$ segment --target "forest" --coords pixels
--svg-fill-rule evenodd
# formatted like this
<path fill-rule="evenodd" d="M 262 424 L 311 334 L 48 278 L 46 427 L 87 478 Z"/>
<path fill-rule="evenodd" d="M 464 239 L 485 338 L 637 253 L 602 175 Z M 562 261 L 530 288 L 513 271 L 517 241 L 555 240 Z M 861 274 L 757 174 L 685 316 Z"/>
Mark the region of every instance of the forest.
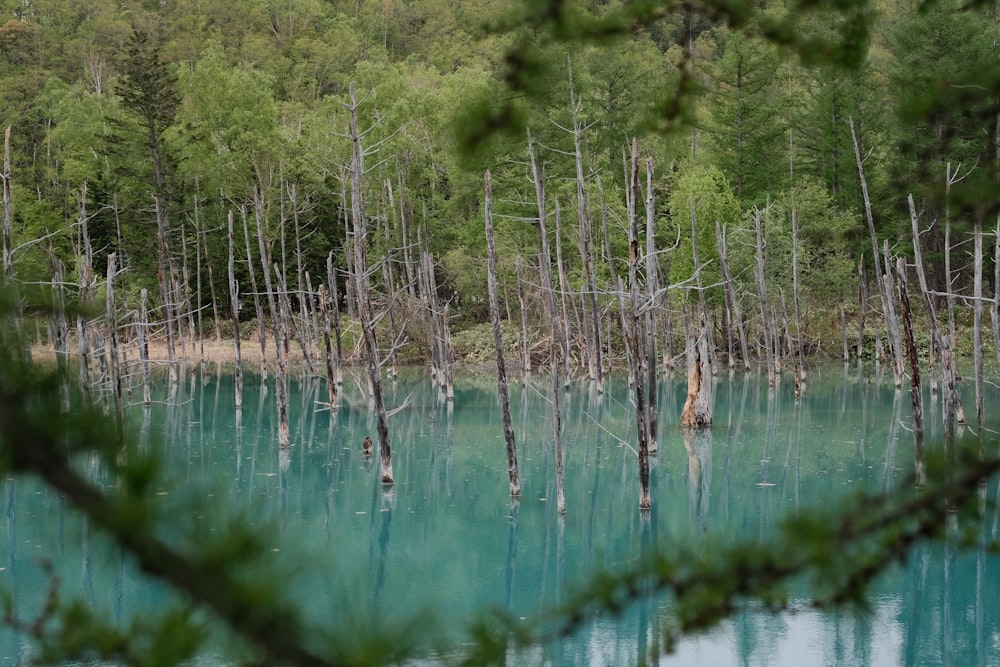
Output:
<path fill-rule="evenodd" d="M 316 285 L 336 279 L 349 315 L 355 314 L 352 205 L 362 205 L 373 268 L 369 276 L 377 309 L 393 310 L 401 355 L 430 359 L 435 338 L 418 302 L 429 297 L 417 274 L 425 251 L 435 271 L 435 297 L 458 332 L 487 320 L 488 308 L 483 215 L 483 172 L 491 170 L 502 309 L 524 348 L 539 352 L 548 310 L 539 287 L 552 267 L 567 357 L 584 366 L 603 349 L 602 365 L 625 357 L 620 326 L 594 332 L 593 322 L 620 318 L 617 281 L 626 275 L 631 216 L 640 216 L 639 239 L 653 258 L 638 268 L 640 282 L 654 284 L 667 363 L 683 348 L 683 317 L 704 309 L 719 348 L 731 363 L 765 359 L 764 347 L 829 358 L 880 353 L 880 255 L 913 263 L 916 233 L 933 306 L 955 323 L 968 351 L 976 266 L 992 276 L 992 251 L 973 262 L 972 241 L 990 220 L 998 146 L 993 86 L 997 24 L 992 14 L 936 3 L 882 2 L 841 12 L 770 5 L 727 16 L 708 6 L 629 17 L 627 2 L 574 3 L 563 34 L 512 2 L 127 2 L 4 2 L 0 32 L 0 122 L 10 127 L 5 168 L 4 271 L 26 284 L 47 283 L 58 274 L 71 304 L 93 297 L 114 253 L 121 316 L 135 317 L 146 289 L 150 320 L 169 324 L 156 334 L 194 337 L 193 326 L 220 337 L 229 320 L 227 216 L 235 215 L 234 281 L 242 287 L 239 317 L 248 333 L 269 316 L 248 295 L 262 296 L 276 262 L 290 310 L 300 315 L 316 307 Z M 546 217 L 551 267 L 542 267 L 539 216 Z M 640 161 L 639 193 L 631 192 L 629 159 Z M 766 345 L 766 328 L 787 335 L 784 343 Z M 757 267 L 757 225 L 763 252 Z"/>
<path fill-rule="evenodd" d="M 651 509 L 650 457 L 658 452 L 658 391 L 664 371 L 686 369 L 688 391 L 679 420 L 690 453 L 713 420 L 712 380 L 723 368 L 762 369 L 772 389 L 788 378 L 798 402 L 813 364 L 853 361 L 911 394 L 918 495 L 892 494 L 843 519 L 820 516 L 788 527 L 809 538 L 793 556 L 735 549 L 694 574 L 680 561 L 654 559 L 596 586 L 558 614 L 548 632 L 573 633 L 586 610 L 630 603 L 647 584 L 677 594 L 679 633 L 709 628 L 753 595 L 780 610 L 786 577 L 834 571 L 816 606 L 855 602 L 879 573 L 920 541 L 941 538 L 948 513 L 975 513 L 976 489 L 1000 464 L 985 452 L 984 364 L 1000 350 L 1000 68 L 995 49 L 1000 28 L 994 8 L 975 2 L 890 0 L 782 3 L 468 0 L 246 0 L 0 0 L 0 127 L 4 127 L 0 404 L 0 468 L 36 475 L 121 543 L 140 565 L 211 609 L 269 659 L 288 664 L 321 664 L 280 606 L 254 605 L 249 582 L 221 567 L 241 548 L 242 534 L 193 565 L 143 522 L 152 471 L 126 443 L 123 403 L 129 394 L 149 407 L 153 369 L 165 364 L 172 403 L 183 361 L 204 361 L 213 342 L 234 363 L 235 407 L 242 410 L 244 355 L 260 359 L 261 386 L 274 378 L 277 447 L 288 462 L 290 376 L 323 378 L 331 424 L 344 399 L 344 366 L 363 366 L 377 452 L 383 495 L 395 484 L 388 419 L 409 404 L 386 406 L 382 383 L 408 362 L 428 365 L 442 395 L 453 401 L 455 367 L 496 369 L 512 505 L 521 494 L 506 369 L 548 371 L 559 515 L 564 514 L 559 390 L 583 379 L 600 395 L 611 372 L 627 372 L 638 468 L 640 509 Z M 956 384 L 971 365 L 980 453 L 946 474 L 924 459 L 921 369 L 941 403 L 947 443 L 966 419 Z M 508 641 L 538 642 L 512 619 L 492 620 L 466 658 L 473 664 L 502 662 Z M 99 440 L 119 494 L 95 491 L 71 460 Z M 38 350 L 53 351 L 58 373 L 48 379 L 22 363 Z M 854 559 L 829 562 L 841 539 L 862 541 Z"/>

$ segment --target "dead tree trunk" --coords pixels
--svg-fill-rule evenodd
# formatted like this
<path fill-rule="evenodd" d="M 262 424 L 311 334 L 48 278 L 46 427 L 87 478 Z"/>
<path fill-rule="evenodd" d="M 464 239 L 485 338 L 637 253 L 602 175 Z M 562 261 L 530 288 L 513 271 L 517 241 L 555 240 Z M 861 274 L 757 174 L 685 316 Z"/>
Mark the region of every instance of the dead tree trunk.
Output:
<path fill-rule="evenodd" d="M 584 130 L 581 126 L 579 116 L 580 103 L 576 98 L 570 69 L 570 88 L 576 174 L 576 193 L 579 229 L 579 239 L 582 267 L 586 288 L 586 300 L 590 310 L 589 317 L 585 306 L 583 313 L 584 334 L 587 341 L 587 358 L 589 379 L 596 383 L 598 393 L 603 393 L 603 366 L 600 331 L 600 316 L 597 296 L 596 277 L 593 264 L 591 224 L 587 211 L 585 192 L 585 181 L 583 163 L 582 136 Z"/>
<path fill-rule="evenodd" d="M 561 321 L 563 330 L 564 353 L 566 362 L 564 366 L 566 370 L 563 381 L 566 388 L 570 385 L 569 361 L 571 357 L 572 341 L 572 331 L 567 304 L 567 297 L 569 289 L 562 256 L 561 211 L 558 197 L 555 201 L 555 242 L 557 275 L 560 289 L 559 293 L 561 312 Z M 578 323 L 576 329 L 579 330 Z"/>
<path fill-rule="evenodd" d="M 801 389 L 804 385 L 806 378 L 804 346 L 804 339 L 799 292 L 799 258 L 798 253 L 799 247 L 797 211 L 793 208 L 791 214 L 792 225 L 793 267 L 793 293 L 798 359 L 798 379 Z"/>
<path fill-rule="evenodd" d="M 712 425 L 714 399 L 712 363 L 709 351 L 709 338 L 711 334 L 703 313 L 695 333 L 689 333 L 687 348 L 688 382 L 688 394 L 679 419 L 682 427 L 696 428 L 705 427 Z"/>
<path fill-rule="evenodd" d="M 261 352 L 261 368 L 262 382 L 266 381 L 267 377 L 266 362 L 266 337 L 265 318 L 260 298 L 260 294 L 256 278 L 247 217 L 246 208 L 241 206 L 241 212 L 246 248 L 246 262 L 251 284 L 251 288 L 253 295 L 257 325 L 258 340 Z"/>
<path fill-rule="evenodd" d="M 991 317 L 995 351 L 998 366 L 1000 366 L 1000 215 L 998 215 L 995 234 L 994 255 L 994 297 L 991 304 Z"/>
<path fill-rule="evenodd" d="M 2 250 L 3 274 L 4 283 L 9 285 L 13 282 L 15 275 L 13 252 L 12 209 L 12 184 L 10 152 L 10 141 L 11 127 L 7 125 L 4 135 L 4 146 L 3 169 L 0 175 L 2 182 L 2 218 L 0 226 L 0 250 Z"/>
<path fill-rule="evenodd" d="M 887 329 L 887 336 L 893 361 L 893 369 L 896 386 L 900 387 L 902 383 L 902 356 L 897 321 L 895 335 L 892 331 L 890 321 L 895 321 L 895 314 L 891 290 L 887 292 L 888 286 L 891 282 L 891 273 L 879 277 L 881 259 L 871 206 L 859 143 L 855 130 L 853 119 L 849 119 L 849 123 L 863 197 L 866 218 L 872 247 L 873 259 L 882 307 Z"/>
<path fill-rule="evenodd" d="M 335 351 L 332 344 L 330 319 L 326 303 L 327 299 L 323 284 L 320 284 L 318 290 L 318 306 L 320 314 L 325 355 L 325 365 L 328 385 L 329 405 L 331 410 L 336 410 L 338 398 L 337 383 L 334 361 Z"/>
<path fill-rule="evenodd" d="M 637 141 L 633 139 L 631 150 L 631 157 L 628 163 L 629 173 L 629 185 L 627 193 L 627 208 L 629 220 L 629 302 L 626 335 L 627 345 L 635 380 L 634 385 L 636 411 L 639 469 L 640 499 L 640 510 L 647 510 L 651 508 L 650 481 L 648 413 L 646 403 L 645 362 L 643 319 L 641 312 L 638 267 L 641 256 L 639 241 L 637 204 L 639 193 L 639 158 Z"/>
<path fill-rule="evenodd" d="M 276 402 L 278 421 L 278 441 L 280 449 L 288 449 L 290 445 L 288 415 L 287 384 L 287 364 L 281 332 L 282 322 L 270 274 L 269 259 L 266 242 L 264 214 L 264 193 L 255 185 L 254 190 L 254 211 L 257 228 L 259 252 L 274 340 L 276 357 Z"/>
<path fill-rule="evenodd" d="M 868 298 L 867 285 L 862 254 L 859 258 L 858 263 L 859 308 L 859 328 L 857 348 L 856 352 L 857 356 L 857 360 L 860 366 L 863 357 L 864 345 L 865 318 L 867 310 L 867 304 Z"/>
<path fill-rule="evenodd" d="M 354 281 L 357 294 L 357 309 L 366 351 L 368 376 L 375 411 L 380 450 L 381 478 L 383 484 L 393 484 L 392 462 L 386 411 L 383 402 L 379 354 L 375 331 L 375 323 L 372 311 L 370 292 L 368 253 L 368 226 L 363 195 L 364 160 L 365 154 L 358 125 L 358 108 L 353 81 L 350 86 L 350 134 L 352 142 L 352 154 L 350 174 L 351 186 L 351 207 L 354 235 Z"/>
<path fill-rule="evenodd" d="M 233 325 L 235 360 L 234 380 L 235 388 L 235 407 L 238 412 L 242 409 L 243 379 L 241 352 L 241 337 L 239 315 L 239 285 L 235 275 L 235 257 L 233 223 L 233 213 L 230 209 L 227 218 L 228 246 L 228 276 L 230 295 L 230 314 Z"/>
<path fill-rule="evenodd" d="M 899 283 L 899 293 L 902 312 L 904 338 L 911 372 L 911 399 L 913 426 L 917 471 L 916 470 L 918 486 L 923 484 L 922 456 L 924 444 L 923 406 L 919 362 L 913 329 L 911 310 L 908 292 L 904 260 L 900 256 L 896 263 L 896 270 Z"/>
<path fill-rule="evenodd" d="M 919 236 L 918 217 L 912 194 L 907 197 L 911 220 L 911 228 L 914 256 L 914 265 L 922 295 L 925 311 L 927 312 L 931 333 L 932 344 L 939 350 L 941 357 L 943 421 L 946 439 L 951 440 L 953 436 L 958 402 L 956 384 L 954 358 L 951 338 L 943 335 L 938 324 L 936 310 L 928 286 L 923 266 Z"/>
<path fill-rule="evenodd" d="M 973 338 L 974 369 L 975 377 L 975 396 L 977 420 L 977 429 L 982 432 L 984 413 L 983 341 L 982 336 L 983 293 L 982 285 L 983 277 L 983 236 L 981 220 L 977 219 L 974 225 L 974 280 L 973 309 L 974 315 Z"/>
<path fill-rule="evenodd" d="M 748 348 L 746 334 L 743 323 L 740 308 L 728 262 L 727 227 L 716 220 L 716 237 L 725 298 L 727 310 L 730 314 L 731 329 L 734 323 L 738 333 L 741 355 L 745 371 L 750 369 Z M 734 364 L 732 358 L 728 361 L 731 369 Z"/>
<path fill-rule="evenodd" d="M 645 201 L 646 223 L 646 253 L 645 257 L 646 285 L 645 321 L 646 347 L 645 355 L 647 391 L 647 427 L 649 434 L 647 445 L 650 456 L 658 453 L 658 381 L 655 313 L 658 309 L 658 270 L 656 258 L 655 231 L 655 201 L 653 187 L 653 163 L 651 158 L 646 159 L 646 197 Z"/>
<path fill-rule="evenodd" d="M 496 252 L 492 214 L 492 194 L 490 173 L 488 170 L 485 174 L 485 200 L 484 205 L 485 227 L 488 255 L 488 294 L 496 357 L 498 393 L 501 406 L 509 474 L 510 492 L 512 497 L 520 497 L 520 486 L 516 445 L 511 419 L 502 336 L 499 303 L 497 291 Z"/>
<path fill-rule="evenodd" d="M 522 368 L 526 373 L 532 371 L 531 356 L 531 349 L 528 328 L 528 316 L 522 272 L 521 254 L 516 255 L 516 275 L 518 286 L 518 298 L 521 317 L 522 342 L 521 346 L 522 358 Z"/>
<path fill-rule="evenodd" d="M 528 137 L 529 156 L 535 189 L 540 241 L 539 264 L 541 282 L 543 291 L 548 295 L 544 301 L 545 317 L 547 321 L 554 321 L 559 317 L 552 294 L 551 257 L 546 221 L 547 217 L 545 205 L 545 181 L 541 166 L 537 162 L 534 150 L 534 141 L 529 132 Z M 560 361 L 563 375 L 568 378 L 568 357 L 565 353 L 568 348 L 568 341 L 563 340 L 563 328 L 561 324 L 555 328 L 562 357 Z"/>
<path fill-rule="evenodd" d="M 143 402 L 148 407 L 151 403 L 149 356 L 148 343 L 149 339 L 148 300 L 148 294 L 146 289 L 142 288 L 140 294 L 140 301 L 139 322 L 137 327 L 139 342 L 140 364 L 142 377 L 143 391 Z"/>
<path fill-rule="evenodd" d="M 327 278 L 330 289 L 331 304 L 333 309 L 332 317 L 332 321 L 335 339 L 335 349 L 336 351 L 335 358 L 336 382 L 338 386 L 342 384 L 342 373 L 343 361 L 342 340 L 340 322 L 339 289 L 335 271 L 333 267 L 333 251 L 330 251 L 326 260 Z"/>
<path fill-rule="evenodd" d="M 777 362 L 774 356 L 773 336 L 771 328 L 771 314 L 768 305 L 766 286 L 764 275 L 764 261 L 763 252 L 764 244 L 761 211 L 754 206 L 754 217 L 756 236 L 756 255 L 755 276 L 760 306 L 762 333 L 764 340 L 765 354 L 769 386 L 773 386 L 776 381 Z"/>

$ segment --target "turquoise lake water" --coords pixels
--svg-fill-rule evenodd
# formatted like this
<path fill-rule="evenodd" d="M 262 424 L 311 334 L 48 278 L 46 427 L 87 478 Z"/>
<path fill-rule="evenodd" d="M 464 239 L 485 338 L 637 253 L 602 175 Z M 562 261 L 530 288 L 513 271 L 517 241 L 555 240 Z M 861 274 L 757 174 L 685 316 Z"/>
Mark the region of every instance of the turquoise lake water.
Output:
<path fill-rule="evenodd" d="M 278 451 L 272 389 L 248 375 L 241 416 L 234 413 L 232 376 L 212 370 L 203 376 L 191 368 L 169 402 L 162 387 L 152 407 L 129 406 L 126 421 L 140 447 L 162 448 L 167 479 L 155 490 L 183 522 L 206 525 L 243 510 L 249 522 L 274 525 L 271 550 L 276 562 L 295 572 L 288 592 L 319 628 L 347 628 L 374 611 L 392 618 L 417 614 L 421 632 L 460 647 L 469 621 L 484 608 L 500 608 L 517 617 L 530 617 L 564 599 L 596 569 L 633 561 L 647 544 L 686 544 L 709 550 L 728 539 L 769 540 L 776 523 L 790 510 L 828 504 L 859 490 L 877 491 L 905 483 L 914 466 L 908 395 L 858 367 L 813 369 L 802 401 L 794 400 L 790 375 L 773 391 L 760 374 L 722 374 L 717 380 L 714 427 L 688 448 L 676 424 L 687 386 L 681 374 L 662 379 L 660 390 L 660 450 L 652 466 L 653 510 L 640 514 L 636 455 L 619 441 L 634 442 L 634 418 L 624 377 L 610 380 L 601 396 L 583 381 L 562 394 L 567 515 L 558 519 L 547 378 L 537 375 L 511 383 L 511 403 L 521 469 L 522 498 L 512 507 L 495 379 L 487 375 L 457 378 L 453 406 L 441 398 L 424 370 L 406 370 L 384 387 L 388 407 L 410 404 L 390 419 L 395 485 L 387 493 L 360 448 L 365 435 L 376 437 L 360 375 L 344 380 L 345 405 L 333 415 L 319 404 L 327 392 L 321 380 L 292 379 L 290 388 L 291 451 Z M 878 580 L 867 615 L 804 610 L 779 615 L 743 612 L 706 635 L 685 638 L 661 665 L 999 665 L 1000 661 L 1000 560 L 985 553 L 940 545 L 918 548 L 907 561 Z M 61 499 L 29 480 L 1 480 L 0 579 L 23 616 L 31 617 L 49 586 L 37 558 L 52 560 L 66 597 L 78 596 L 109 620 L 161 607 L 170 595 L 74 515 Z M 657 640 L 657 622 L 671 602 L 658 598 L 634 604 L 618 617 L 597 619 L 571 638 L 512 656 L 510 664 L 630 665 Z M 26 639 L 0 630 L 0 666 L 27 664 L 32 649 Z M 941 405 L 927 393 L 927 449 L 940 447 Z M 996 533 L 1000 519 L 991 506 L 982 524 L 987 535 Z M 967 414 L 974 415 L 970 382 L 962 387 Z M 987 414 L 998 401 L 998 389 L 987 385 Z M 986 488 L 987 501 L 997 501 L 996 480 Z"/>

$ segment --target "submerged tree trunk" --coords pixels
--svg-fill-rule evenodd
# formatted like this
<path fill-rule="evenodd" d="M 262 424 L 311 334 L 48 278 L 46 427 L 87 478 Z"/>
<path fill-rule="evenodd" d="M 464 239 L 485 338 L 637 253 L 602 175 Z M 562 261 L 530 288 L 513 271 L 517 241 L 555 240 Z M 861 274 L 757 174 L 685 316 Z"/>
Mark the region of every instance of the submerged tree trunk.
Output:
<path fill-rule="evenodd" d="M 512 497 L 520 497 L 520 484 L 516 446 L 510 411 L 508 389 L 504 356 L 497 286 L 496 261 L 497 261 L 492 214 L 491 174 L 488 170 L 485 174 L 485 192 L 484 211 L 488 258 L 488 277 L 487 281 L 490 310 L 496 356 L 498 394 L 501 406 L 509 474 L 510 492 Z"/>
<path fill-rule="evenodd" d="M 239 284 L 235 276 L 235 256 L 233 222 L 233 213 L 230 209 L 227 218 L 228 244 L 228 275 L 230 295 L 230 314 L 233 326 L 235 361 L 234 379 L 235 389 L 235 407 L 237 411 L 242 410 L 243 378 L 241 351 L 241 336 L 239 316 Z"/>
<path fill-rule="evenodd" d="M 288 417 L 287 382 L 287 366 L 285 346 L 281 331 L 283 322 L 270 275 L 269 258 L 265 238 L 264 207 L 264 194 L 256 185 L 254 191 L 254 210 L 257 227 L 260 257 L 274 340 L 277 366 L 276 379 L 276 402 L 278 421 L 278 441 L 280 449 L 288 449 L 290 445 L 290 438 Z"/>
<path fill-rule="evenodd" d="M 680 418 L 680 425 L 686 427 L 706 427 L 712 425 L 714 397 L 712 364 L 708 346 L 708 338 L 712 335 L 703 314 L 696 332 L 688 335 L 687 357 L 688 361 L 688 393 Z"/>
<path fill-rule="evenodd" d="M 641 254 L 639 242 L 637 205 L 639 193 L 639 157 L 637 141 L 633 139 L 631 150 L 631 158 L 628 164 L 629 184 L 627 195 L 627 206 L 629 221 L 629 302 L 625 335 L 634 379 L 639 468 L 640 498 L 640 510 L 647 510 L 651 508 L 650 479 L 648 411 L 646 403 L 645 358 L 643 322 L 640 306 L 640 295 L 638 269 Z"/>
<path fill-rule="evenodd" d="M 358 127 L 357 106 L 353 81 L 350 86 L 350 102 L 352 153 L 350 176 L 351 182 L 351 208 L 354 232 L 354 282 L 357 295 L 357 309 L 366 351 L 369 383 L 373 398 L 380 449 L 381 478 L 383 484 L 394 484 L 386 409 L 383 404 L 380 364 L 370 294 L 368 252 L 368 228 L 363 196 L 364 156 L 362 137 Z"/>
<path fill-rule="evenodd" d="M 916 476 L 917 484 L 921 486 L 925 483 L 922 461 L 922 456 L 924 449 L 923 406 L 919 362 L 912 322 L 911 309 L 908 292 L 904 261 L 901 257 L 897 259 L 896 270 L 899 283 L 899 291 L 902 314 L 904 338 L 911 372 L 911 400 L 916 467 Z"/>

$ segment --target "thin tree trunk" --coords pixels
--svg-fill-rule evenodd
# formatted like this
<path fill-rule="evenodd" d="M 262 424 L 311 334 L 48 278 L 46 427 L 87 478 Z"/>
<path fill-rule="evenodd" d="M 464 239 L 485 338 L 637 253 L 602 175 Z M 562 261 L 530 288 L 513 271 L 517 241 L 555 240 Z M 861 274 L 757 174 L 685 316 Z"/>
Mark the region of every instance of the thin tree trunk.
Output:
<path fill-rule="evenodd" d="M 235 388 L 235 407 L 238 412 L 242 409 L 243 379 L 241 351 L 241 337 L 239 315 L 239 285 L 235 275 L 235 258 L 233 220 L 233 213 L 230 209 L 227 218 L 228 250 L 228 276 L 230 295 L 230 315 L 233 323 L 235 360 L 234 380 Z"/>
<path fill-rule="evenodd" d="M 567 296 L 569 292 L 568 282 L 566 277 L 562 255 L 561 228 L 561 211 L 558 197 L 555 201 L 555 242 L 557 275 L 560 289 L 561 321 L 563 328 L 564 353 L 566 362 L 564 367 L 567 371 L 563 378 L 564 386 L 568 387 L 570 383 L 569 362 L 571 357 L 572 341 L 572 331 L 567 304 Z M 579 323 L 576 322 L 576 329 L 579 330 Z"/>
<path fill-rule="evenodd" d="M 540 247 L 539 260 L 540 275 L 543 291 L 548 295 L 543 301 L 545 309 L 545 317 L 547 321 L 554 321 L 559 317 L 552 294 L 551 257 L 546 221 L 547 217 L 545 206 L 545 181 L 541 166 L 537 162 L 534 151 L 534 141 L 529 130 L 528 137 L 528 143 L 529 155 L 536 195 L 536 202 L 538 218 Z M 559 348 L 563 355 L 561 360 L 562 372 L 568 379 L 568 357 L 565 353 L 568 348 L 568 341 L 563 340 L 563 329 L 561 325 L 554 328 L 559 339 Z"/>
<path fill-rule="evenodd" d="M 842 355 L 844 363 L 849 363 L 849 350 L 847 330 L 847 322 L 843 304 L 839 304 L 839 309 L 842 333 L 843 349 Z"/>
<path fill-rule="evenodd" d="M 267 377 L 266 362 L 266 322 L 260 298 L 260 294 L 256 278 L 246 210 L 242 205 L 240 209 L 243 224 L 244 236 L 246 247 L 246 261 L 253 294 L 257 324 L 258 340 L 261 352 L 261 366 L 262 382 L 266 382 Z"/>
<path fill-rule="evenodd" d="M 276 402 L 278 421 L 278 441 L 280 449 L 288 449 L 290 445 L 288 415 L 287 384 L 287 364 L 281 332 L 282 323 L 270 274 L 269 261 L 265 238 L 265 227 L 263 215 L 264 200 L 263 192 L 255 185 L 254 192 L 254 210 L 258 236 L 259 251 L 274 339 L 277 366 L 276 373 Z"/>
<path fill-rule="evenodd" d="M 749 356 L 746 333 L 743 324 L 742 315 L 733 282 L 728 261 L 727 227 L 716 220 L 717 245 L 723 281 L 724 294 L 728 311 L 731 317 L 731 322 L 735 324 L 739 337 L 740 351 L 745 371 L 750 369 Z M 733 367 L 732 359 L 728 366 Z"/>
<path fill-rule="evenodd" d="M 528 316 L 523 281 L 521 256 L 519 253 L 516 257 L 516 274 L 518 286 L 518 298 L 521 316 L 522 342 L 522 369 L 526 372 L 532 371 L 531 358 L 531 349 L 528 331 Z"/>
<path fill-rule="evenodd" d="M 333 251 L 329 252 L 326 260 L 327 278 L 330 289 L 331 304 L 333 309 L 332 317 L 335 340 L 335 356 L 336 382 L 339 386 L 342 382 L 343 353 L 342 348 L 342 340 L 340 322 L 339 287 L 332 261 Z"/>
<path fill-rule="evenodd" d="M 552 409 L 554 448 L 556 471 L 557 503 L 557 510 L 559 515 L 566 515 L 566 505 L 564 489 L 564 466 L 561 433 L 561 422 L 558 374 L 558 367 L 554 350 L 550 354 L 550 398 Z"/>
<path fill-rule="evenodd" d="M 921 486 L 925 483 L 923 471 L 922 455 L 924 450 L 923 406 L 919 362 L 913 329 L 910 301 L 909 300 L 904 260 L 900 256 L 896 263 L 896 270 L 899 281 L 899 291 L 903 323 L 904 337 L 911 373 L 911 399 L 916 467 L 917 485 Z"/>
<path fill-rule="evenodd" d="M 350 85 L 350 102 L 352 153 L 350 176 L 351 182 L 351 209 L 354 226 L 354 281 L 357 294 L 357 309 L 366 351 L 369 382 L 376 415 L 376 422 L 379 440 L 381 478 L 383 484 L 393 484 L 392 462 L 386 411 L 383 403 L 379 356 L 370 296 L 368 253 L 368 226 L 364 204 L 362 183 L 364 175 L 364 153 L 361 134 L 358 128 L 357 105 L 353 81 Z"/>
<path fill-rule="evenodd" d="M 975 377 L 975 396 L 977 419 L 977 429 L 982 433 L 984 414 L 983 342 L 982 338 L 983 290 L 982 285 L 983 275 L 983 235 L 981 221 L 977 218 L 974 227 L 974 283 L 973 306 L 974 317 L 973 336 L 973 346 Z"/>
<path fill-rule="evenodd" d="M 148 345 L 149 337 L 149 332 L 148 309 L 147 305 L 148 299 L 148 294 L 146 289 L 142 288 L 140 292 L 140 307 L 138 332 L 139 340 L 140 364 L 142 377 L 143 391 L 143 403 L 148 407 L 151 403 L 150 371 L 149 362 L 150 362 Z"/>
<path fill-rule="evenodd" d="M 932 343 L 939 350 L 941 357 L 943 421 L 946 439 L 950 442 L 954 435 L 954 427 L 958 401 L 957 395 L 952 339 L 943 335 L 938 324 L 936 310 L 928 286 L 923 266 L 919 236 L 918 218 L 912 194 L 909 194 L 908 200 L 911 222 L 911 228 L 914 256 L 914 265 L 930 327 Z"/>
<path fill-rule="evenodd" d="M 646 347 L 647 417 L 646 421 L 649 434 L 647 445 L 649 455 L 658 454 L 658 381 L 655 314 L 658 309 L 658 271 L 656 259 L 655 230 L 655 204 L 653 188 L 653 163 L 651 158 L 646 159 L 646 198 L 645 202 L 646 222 L 646 254 L 645 259 L 647 303 L 645 309 Z"/>
<path fill-rule="evenodd" d="M 4 150 L 2 178 L 2 203 L 3 209 L 0 230 L 0 238 L 2 249 L 3 275 L 5 284 L 11 284 L 15 276 L 13 253 L 12 212 L 12 182 L 10 152 L 10 142 L 11 126 L 6 126 L 4 134 Z"/>
<path fill-rule="evenodd" d="M 775 356 L 772 339 L 773 335 L 771 328 L 771 315 L 768 305 L 765 278 L 764 280 L 763 233 L 761 212 L 757 207 L 753 208 L 756 236 L 756 254 L 755 277 L 757 285 L 760 308 L 769 386 L 773 386 L 776 381 L 777 362 Z"/>
<path fill-rule="evenodd" d="M 496 252 L 492 214 L 492 193 L 490 171 L 485 172 L 485 199 L 484 206 L 486 235 L 488 255 L 488 293 L 496 356 L 498 393 L 501 406 L 508 465 L 508 469 L 511 497 L 520 497 L 520 483 L 515 439 L 511 419 L 502 336 L 499 304 L 497 291 Z"/>
<path fill-rule="evenodd" d="M 891 290 L 887 292 L 891 279 L 891 273 L 879 277 L 881 260 L 868 189 L 864 171 L 859 142 L 856 133 L 853 118 L 849 118 L 849 123 L 863 197 L 866 219 L 869 231 L 877 283 L 883 309 L 883 316 L 886 322 L 887 336 L 893 361 L 893 370 L 896 386 L 900 387 L 902 383 L 902 353 L 900 349 L 900 340 L 897 322 L 894 334 L 890 323 L 895 321 L 895 314 Z"/>
<path fill-rule="evenodd" d="M 330 319 L 326 303 L 327 300 L 323 284 L 320 284 L 318 290 L 318 305 L 323 335 L 325 364 L 328 385 L 329 405 L 331 410 L 336 410 L 338 401 L 337 380 L 334 362 L 335 351 L 332 343 Z"/>
<path fill-rule="evenodd" d="M 891 298 L 895 291 L 891 261 L 889 255 L 888 240 L 883 242 L 883 250 L 884 272 L 883 276 L 885 293 L 889 296 L 885 313 L 887 331 L 892 357 L 894 383 L 897 388 L 901 388 L 903 379 L 903 353 L 902 340 L 898 318 L 895 306 L 895 300 Z"/>
<path fill-rule="evenodd" d="M 597 383 L 598 393 L 603 393 L 602 360 L 599 314 L 596 281 L 592 258 L 591 224 L 587 212 L 585 193 L 585 181 L 583 163 L 582 137 L 583 131 L 579 118 L 580 105 L 575 96 L 571 68 L 569 74 L 576 174 L 576 193 L 579 229 L 579 241 L 582 265 L 590 313 L 588 319 L 587 308 L 583 308 L 582 318 L 587 342 L 587 358 L 589 379 Z"/>
<path fill-rule="evenodd" d="M 793 207 L 791 215 L 792 221 L 793 265 L 793 295 L 798 358 L 798 376 L 801 388 L 805 385 L 806 375 L 804 349 L 804 334 L 802 324 L 799 290 L 799 260 L 798 253 L 799 247 L 797 214 Z"/>
<path fill-rule="evenodd" d="M 866 277 L 864 267 L 863 254 L 859 257 L 858 264 L 859 308 L 859 330 L 857 348 L 857 358 L 859 365 L 862 363 L 864 348 L 864 341 L 865 323 L 868 297 Z"/>
<path fill-rule="evenodd" d="M 991 305 L 991 317 L 995 351 L 998 367 L 1000 367 L 1000 215 L 997 216 L 997 225 L 995 233 L 994 256 L 994 298 Z"/>
<path fill-rule="evenodd" d="M 627 321 L 626 337 L 635 381 L 634 385 L 637 429 L 640 495 L 640 510 L 647 510 L 651 508 L 651 499 L 649 481 L 650 472 L 649 455 L 649 429 L 647 421 L 645 370 L 645 355 L 642 316 L 640 312 L 640 295 L 638 275 L 638 267 L 641 256 L 639 241 L 637 204 L 639 193 L 639 157 L 637 140 L 633 139 L 629 167 L 629 187 L 627 193 L 627 208 L 629 220 L 629 291 L 630 297 Z"/>

